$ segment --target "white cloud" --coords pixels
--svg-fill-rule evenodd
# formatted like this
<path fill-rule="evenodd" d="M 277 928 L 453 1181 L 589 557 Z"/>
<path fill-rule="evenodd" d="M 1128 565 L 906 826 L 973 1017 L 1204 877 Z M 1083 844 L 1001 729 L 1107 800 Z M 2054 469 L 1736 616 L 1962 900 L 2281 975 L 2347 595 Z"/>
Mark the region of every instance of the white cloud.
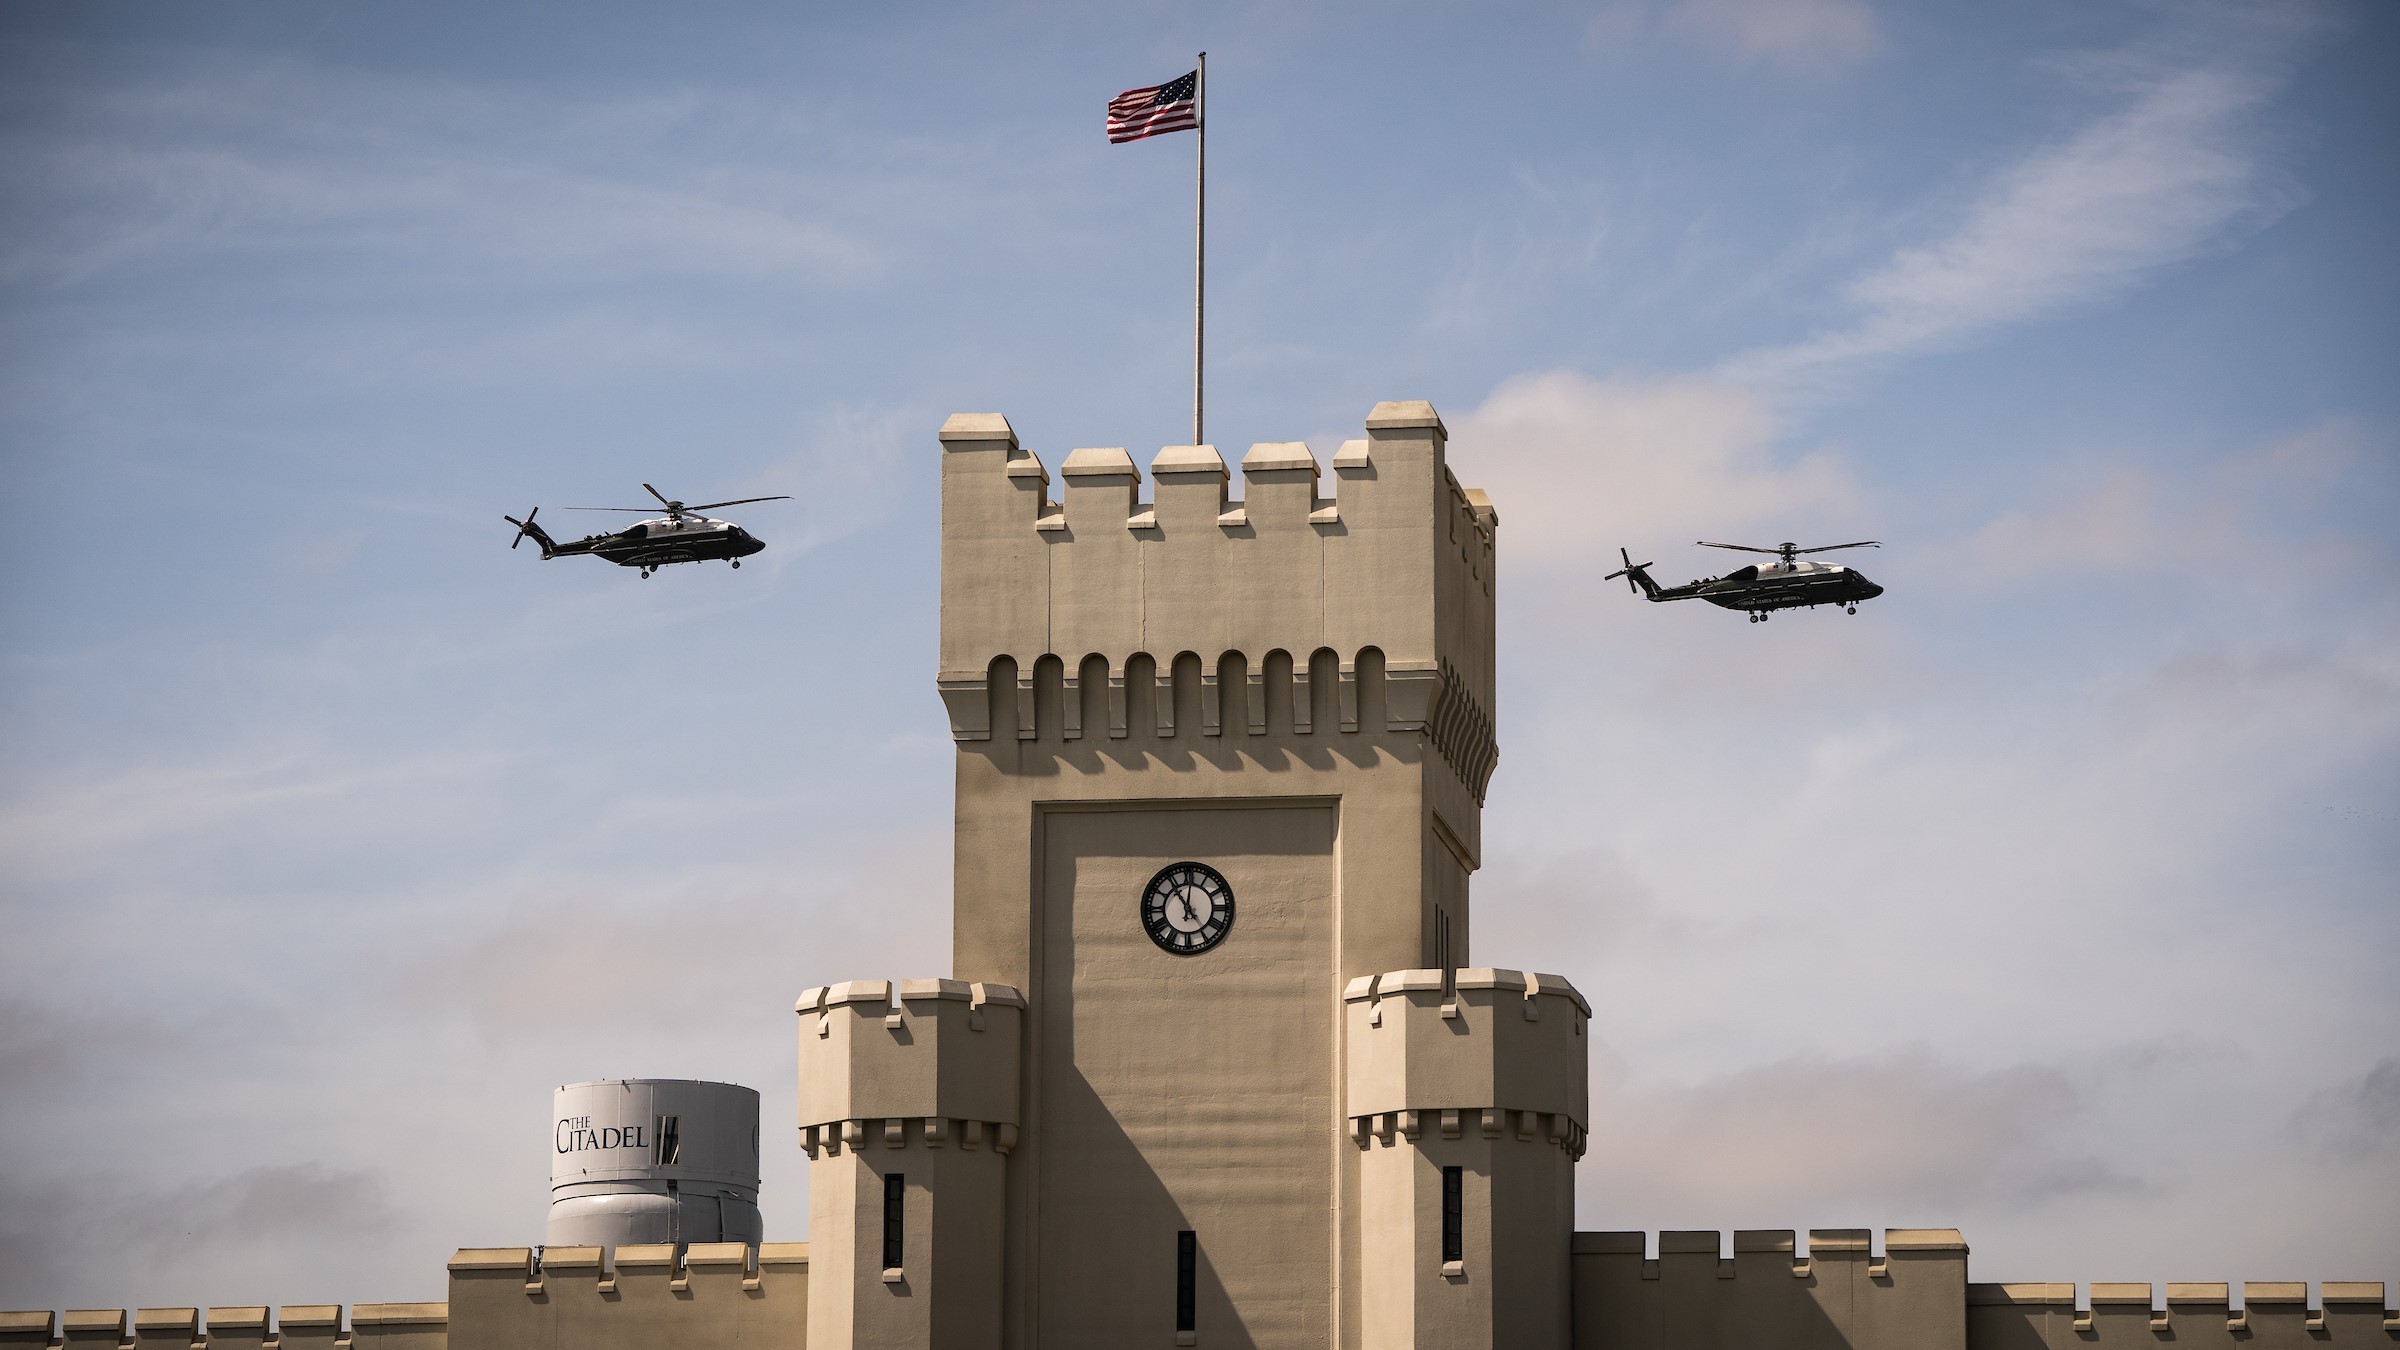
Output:
<path fill-rule="evenodd" d="M 1756 393 L 1724 382 L 1692 377 L 1595 379 L 1568 371 L 1513 377 L 1457 422 L 1455 438 L 1474 452 L 1466 480 L 1490 492 L 1501 513 L 1509 557 L 1538 567 L 1614 557 L 1618 546 L 1641 548 L 1690 542 L 1657 538 L 1658 522 L 1708 521 L 1708 529 L 1731 531 L 1835 514 L 1853 505 L 1857 493 L 1846 469 L 1830 455 L 1817 454 L 1782 463 L 1775 452 L 1778 421 Z"/>
<path fill-rule="evenodd" d="M 2269 166 L 2253 123 L 2281 82 L 2264 68 L 2216 62 L 2159 76 L 2138 89 L 2128 106 L 2024 157 L 1995 175 L 1947 237 L 1902 249 L 1845 289 L 1854 317 L 1832 330 L 1795 344 L 1756 351 L 1726 363 L 1722 373 L 1743 383 L 1786 389 L 1828 381 L 1903 355 L 1960 344 L 2000 327 L 2122 291 L 2161 268 L 2219 249 L 2281 216 L 2301 200 L 2297 187 Z"/>
<path fill-rule="evenodd" d="M 725 864 L 689 863 L 607 873 L 560 871 L 537 883 L 520 877 L 468 884 L 452 905 L 475 918 L 393 961 L 374 996 L 413 1008 L 423 1019 L 463 1019 L 483 1034 L 500 1037 L 572 1006 L 589 1034 L 624 1048 L 641 1039 L 699 1037 L 740 1020 L 746 1011 L 829 979 L 915 977 L 946 972 L 912 966 L 927 957 L 928 935 L 946 932 L 949 857 L 945 837 L 912 832 L 862 835 L 835 852 L 805 849 Z M 671 1000 L 658 998 L 659 952 L 641 936 L 670 930 L 710 942 L 706 980 L 685 983 Z M 806 969 L 793 967 L 790 952 L 805 947 L 811 955 Z"/>
<path fill-rule="evenodd" d="M 2030 576 L 2096 570 L 2167 570 L 2191 565 L 2195 559 L 2244 556 L 2228 503 L 2216 503 L 2206 519 L 2170 519 L 2155 472 L 2119 464 L 2070 497 L 2044 508 L 2012 510 L 1982 526 L 1966 542 L 1969 584 L 2020 584 Z"/>
<path fill-rule="evenodd" d="M 1634 1086 L 1603 1076 L 1593 1085 L 1592 1158 L 1640 1161 L 1636 1166 L 1601 1166 L 1608 1179 L 1590 1188 L 1605 1209 L 1659 1227 L 1689 1226 L 1703 1217 L 1805 1228 L 1877 1213 L 1894 1226 L 1935 1220 L 1975 1200 L 2020 1202 L 2075 1188 L 2139 1189 L 2141 1182 L 2084 1153 L 2076 1144 L 2085 1092 L 2057 1067 L 2026 1065 L 1979 1071 L 1944 1062 L 1920 1047 L 1868 1058 L 1801 1057 L 1752 1067 L 1689 1085 Z"/>
<path fill-rule="evenodd" d="M 2188 461 L 2170 472 L 2116 459 L 2078 460 L 2071 478 L 1997 514 L 1958 542 L 1959 584 L 1975 588 L 2009 587 L 2066 574 L 2152 574 L 2217 569 L 2217 584 L 2229 600 L 2310 583 L 2327 584 L 2374 563 L 2375 550 L 2331 532 L 2296 534 L 2275 529 L 2279 513 L 2320 511 L 2334 493 L 2384 490 L 2374 472 L 2388 468 L 2367 453 L 2368 438 L 2356 423 L 2337 418 L 2213 458 Z M 2375 587 L 2364 587 L 2355 597 L 2364 603 L 2380 603 Z"/>
<path fill-rule="evenodd" d="M 95 1167 L 71 1180 L 31 1180 L 0 1171 L 0 1269 L 11 1306 L 49 1306 L 64 1293 L 82 1306 L 123 1307 L 152 1301 L 166 1289 L 198 1294 L 193 1303 L 241 1303 L 270 1286 L 284 1288 L 313 1279 L 331 1282 L 364 1251 L 389 1255 L 398 1212 L 389 1183 L 381 1171 L 304 1162 L 268 1164 L 181 1184 L 129 1178 L 123 1165 Z"/>

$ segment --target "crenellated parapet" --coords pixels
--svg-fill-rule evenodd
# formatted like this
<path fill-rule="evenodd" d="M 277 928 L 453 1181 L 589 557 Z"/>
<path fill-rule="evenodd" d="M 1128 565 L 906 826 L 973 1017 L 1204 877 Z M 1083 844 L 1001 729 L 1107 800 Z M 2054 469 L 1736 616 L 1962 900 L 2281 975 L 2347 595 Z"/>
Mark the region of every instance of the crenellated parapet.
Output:
<path fill-rule="evenodd" d="M 584 1347 L 590 1350 L 662 1346 L 804 1350 L 810 1293 L 810 1243 L 621 1244 L 612 1251 L 596 1246 L 470 1248 L 459 1250 L 448 1263 L 450 1330 L 446 1350 L 521 1350 L 525 1347 Z"/>
<path fill-rule="evenodd" d="M 1025 999 L 1009 985 L 939 979 L 899 981 L 896 1001 L 892 981 L 853 981 L 805 990 L 795 1006 L 800 1016 L 798 1113 L 803 1147 L 811 1159 L 865 1146 L 989 1147 L 1005 1155 L 1015 1144 L 1018 1126 L 1018 1069 Z"/>
<path fill-rule="evenodd" d="M 1968 1346 L 1964 1301 L 1968 1248 L 1961 1235 L 1953 1229 L 1889 1229 L 1877 1254 L 1869 1229 L 1811 1229 L 1804 1254 L 1792 1230 L 1739 1230 L 1730 1239 L 1715 1230 L 1661 1231 L 1652 1257 L 1642 1232 L 1576 1232 L 1572 1239 L 1576 1345 L 1628 1350 L 1678 1350 L 1699 1346 L 1836 1345 L 1855 1350 L 1926 1350 Z"/>
<path fill-rule="evenodd" d="M 1494 511 L 1482 492 L 1461 488 L 1446 466 L 1446 430 L 1428 403 L 1380 403 L 1368 417 L 1366 438 L 1346 442 L 1332 459 L 1333 494 L 1305 443 L 1258 443 L 1242 459 L 1243 497 L 1231 497 L 1232 471 L 1214 446 L 1166 446 L 1151 460 L 1152 497 L 1142 498 L 1142 472 L 1123 448 L 1079 448 L 1063 457 L 1054 501 L 1049 472 L 1000 414 L 957 414 L 944 423 L 942 636 L 939 681 L 956 739 L 1208 736 L 1275 729 L 1297 736 L 1422 732 L 1480 800 L 1497 755 L 1493 710 Z M 1046 729 L 1040 711 L 1044 678 L 1055 682 L 1060 716 Z"/>
<path fill-rule="evenodd" d="M 1347 1025 L 1347 1107 L 1354 1141 L 1362 1148 L 1434 1135 L 1541 1140 L 1578 1159 L 1584 1151 L 1588 1120 L 1588 1004 L 1569 982 L 1558 976 L 1491 968 L 1408 970 L 1355 979 L 1344 989 Z"/>
<path fill-rule="evenodd" d="M 1670 1350 L 1715 1345 L 1838 1344 L 1856 1350 L 1920 1350 L 1924 1347 L 1961 1347 L 1965 1350 L 2088 1350 L 2116 1346 L 2221 1347 L 2226 1350 L 2316 1350 L 2323 1347 L 2392 1346 L 2400 1334 L 2381 1282 L 2324 1282 L 2315 1300 L 2302 1282 L 2253 1282 L 2241 1286 L 2243 1307 L 2233 1308 L 2229 1283 L 2168 1283 L 2160 1300 L 2148 1283 L 2092 1283 L 2082 1299 L 2075 1283 L 1968 1283 L 1966 1242 L 1954 1229 L 1886 1229 L 1878 1250 L 1869 1229 L 1821 1229 L 1808 1232 L 1805 1252 L 1787 1230 L 1704 1231 L 1661 1231 L 1653 1251 L 1644 1232 L 1574 1233 L 1575 1344 L 1625 1350 Z M 1812 1326 L 1834 1334 L 1822 1343 L 1801 1333 Z"/>
<path fill-rule="evenodd" d="M 2233 1285 L 2227 1282 L 2167 1283 L 2161 1296 L 2150 1283 L 2092 1282 L 2081 1300 L 2075 1283 L 1981 1283 L 1967 1285 L 1967 1345 L 2030 1350 L 2124 1344 L 2155 1344 L 2271 1350 L 2400 1344 L 2400 1318 L 2388 1304 L 2382 1281 L 2323 1281 L 2314 1300 L 2305 1281 L 2243 1282 L 2241 1308 L 2232 1307 Z"/>
<path fill-rule="evenodd" d="M 443 1350 L 473 1344 L 471 1339 L 452 1339 L 447 1303 L 382 1303 L 351 1305 L 241 1305 L 193 1307 L 0 1311 L 0 1347 L 108 1347 L 112 1350 L 298 1350 L 311 1346 L 337 1350 Z"/>

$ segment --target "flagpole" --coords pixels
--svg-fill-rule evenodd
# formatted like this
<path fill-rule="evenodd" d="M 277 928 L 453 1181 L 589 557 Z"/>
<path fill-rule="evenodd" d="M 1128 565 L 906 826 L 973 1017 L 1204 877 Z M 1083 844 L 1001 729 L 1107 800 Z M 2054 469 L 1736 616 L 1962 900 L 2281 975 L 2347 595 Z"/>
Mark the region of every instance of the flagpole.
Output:
<path fill-rule="evenodd" d="M 1205 168 L 1206 162 L 1205 51 L 1199 53 L 1195 93 L 1197 130 L 1195 256 L 1195 309 L 1193 363 L 1193 445 L 1204 444 L 1203 425 L 1203 348 L 1205 292 Z"/>

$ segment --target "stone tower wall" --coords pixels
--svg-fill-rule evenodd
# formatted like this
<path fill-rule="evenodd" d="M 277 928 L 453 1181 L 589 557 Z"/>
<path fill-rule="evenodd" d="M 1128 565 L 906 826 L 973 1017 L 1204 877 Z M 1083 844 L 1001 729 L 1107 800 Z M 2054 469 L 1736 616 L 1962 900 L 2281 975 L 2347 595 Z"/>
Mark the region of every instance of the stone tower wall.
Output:
<path fill-rule="evenodd" d="M 1441 419 L 1422 404 L 1381 404 L 1331 461 L 1332 491 L 1305 445 L 1262 443 L 1241 459 L 1243 497 L 1232 499 L 1232 470 L 1212 446 L 1168 446 L 1142 471 L 1122 449 L 1076 449 L 1050 471 L 997 414 L 954 416 L 943 428 L 942 638 L 938 682 L 957 748 L 953 973 L 1022 987 L 1027 998 L 1023 1138 L 1009 1165 L 1008 1345 L 1120 1344 L 1173 1309 L 1177 1231 L 1197 1233 L 1200 1328 L 1241 1326 L 1256 1346 L 1356 1345 L 1359 1167 L 1344 1108 L 1342 988 L 1362 974 L 1465 964 L 1470 936 L 1468 878 L 1479 864 L 1481 796 L 1497 757 L 1492 716 L 1493 510 L 1451 477 Z M 1188 956 L 1159 953 L 1138 926 L 1135 901 L 1156 869 L 1184 859 L 1220 866 L 1240 899 L 1233 935 L 1220 949 Z M 1095 1290 L 1087 1272 L 1104 1265 L 1123 1273 Z"/>

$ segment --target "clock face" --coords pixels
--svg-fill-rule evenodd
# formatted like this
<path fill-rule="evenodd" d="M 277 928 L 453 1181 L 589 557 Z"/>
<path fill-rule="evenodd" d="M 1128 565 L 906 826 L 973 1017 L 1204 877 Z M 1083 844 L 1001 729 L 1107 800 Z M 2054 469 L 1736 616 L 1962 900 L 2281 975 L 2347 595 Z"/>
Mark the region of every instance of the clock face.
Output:
<path fill-rule="evenodd" d="M 1234 894 L 1221 873 L 1204 864 L 1186 861 L 1163 867 L 1145 888 L 1140 901 L 1142 924 L 1155 944 L 1172 955 L 1190 956 L 1210 950 L 1223 940 L 1234 923 Z"/>

